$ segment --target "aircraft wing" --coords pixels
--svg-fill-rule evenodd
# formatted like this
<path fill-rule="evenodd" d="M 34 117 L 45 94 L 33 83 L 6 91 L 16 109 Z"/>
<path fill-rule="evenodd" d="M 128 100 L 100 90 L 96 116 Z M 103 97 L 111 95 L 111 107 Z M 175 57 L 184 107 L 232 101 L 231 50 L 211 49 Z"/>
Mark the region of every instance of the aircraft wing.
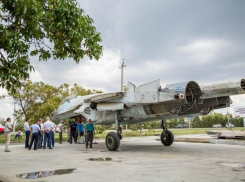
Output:
<path fill-rule="evenodd" d="M 95 95 L 88 98 L 83 101 L 86 103 L 94 102 L 97 103 L 104 101 L 111 100 L 111 99 L 120 98 L 124 96 L 126 94 L 123 92 L 116 92 L 114 93 L 106 93 L 98 95 Z"/>

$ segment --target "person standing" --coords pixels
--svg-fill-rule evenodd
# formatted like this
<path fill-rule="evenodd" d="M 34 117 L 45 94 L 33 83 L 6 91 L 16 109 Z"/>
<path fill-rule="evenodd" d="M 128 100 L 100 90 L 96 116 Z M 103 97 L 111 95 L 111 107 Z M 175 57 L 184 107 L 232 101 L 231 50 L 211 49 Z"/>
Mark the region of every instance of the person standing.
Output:
<path fill-rule="evenodd" d="M 75 143 L 77 143 L 78 137 L 78 125 L 79 123 L 78 118 L 76 118 L 75 123 L 77 127 L 77 130 L 75 136 Z"/>
<path fill-rule="evenodd" d="M 4 130 L 5 132 L 6 141 L 5 142 L 5 148 L 4 152 L 10 152 L 10 149 L 9 151 L 8 147 L 10 143 L 10 139 L 11 135 L 10 132 L 12 131 L 11 118 L 7 118 L 7 122 L 6 122 Z"/>
<path fill-rule="evenodd" d="M 85 127 L 86 142 L 86 148 L 88 148 L 88 142 L 90 142 L 90 148 L 94 148 L 92 146 L 93 141 L 94 129 L 94 124 L 93 124 L 91 119 L 88 119 L 88 122 Z"/>
<path fill-rule="evenodd" d="M 78 135 L 79 139 L 78 137 L 78 143 L 81 144 L 83 143 L 82 138 L 84 136 L 84 132 L 83 125 L 81 122 L 82 121 L 80 121 L 77 126 L 78 130 Z"/>
<path fill-rule="evenodd" d="M 54 122 L 53 123 L 51 119 L 52 125 L 51 138 L 51 143 L 54 148 L 54 141 L 56 129 L 56 126 Z"/>
<path fill-rule="evenodd" d="M 70 121 L 69 120 L 68 129 L 68 133 L 67 131 L 68 137 L 67 143 L 68 142 L 70 142 L 70 126 L 72 122 Z"/>
<path fill-rule="evenodd" d="M 31 126 L 32 136 L 30 145 L 28 150 L 32 150 L 31 149 L 34 141 L 34 150 L 37 150 L 37 145 L 39 136 L 39 132 L 41 132 L 41 130 L 39 126 L 39 122 L 41 121 L 37 120 L 39 121 L 35 121 L 37 122 Z"/>
<path fill-rule="evenodd" d="M 62 144 L 62 138 L 63 126 L 62 121 L 63 123 L 62 119 L 58 125 L 57 125 L 59 136 L 59 144 Z"/>
<path fill-rule="evenodd" d="M 42 123 L 42 119 L 37 120 L 39 121 L 39 127 L 40 129 L 38 141 L 38 148 L 41 149 L 42 149 L 42 145 L 44 132 L 44 124 Z"/>
<path fill-rule="evenodd" d="M 72 144 L 72 138 L 74 138 L 74 142 L 77 143 L 76 140 L 77 125 L 73 122 L 75 121 L 71 121 L 70 128 L 69 126 L 70 138 L 70 144 Z"/>
<path fill-rule="evenodd" d="M 52 125 L 52 121 L 51 123 L 49 116 L 48 118 L 47 116 L 46 121 L 44 124 L 44 138 L 43 149 L 46 149 L 46 142 L 48 142 L 47 146 L 50 148 L 48 149 L 54 149 L 52 148 L 51 147 L 51 139 Z M 48 141 L 47 140 L 48 138 Z"/>
<path fill-rule="evenodd" d="M 25 144 L 25 148 L 29 148 L 29 144 L 30 130 L 29 123 L 30 119 L 28 118 L 26 118 L 26 122 L 24 124 L 24 128 L 26 137 Z"/>

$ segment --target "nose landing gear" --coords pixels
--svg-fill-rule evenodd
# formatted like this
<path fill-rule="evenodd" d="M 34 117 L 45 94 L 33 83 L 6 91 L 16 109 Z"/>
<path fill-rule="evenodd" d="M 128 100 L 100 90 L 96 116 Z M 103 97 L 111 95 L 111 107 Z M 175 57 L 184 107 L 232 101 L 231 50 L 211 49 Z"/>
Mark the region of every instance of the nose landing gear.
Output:
<path fill-rule="evenodd" d="M 116 114 L 116 127 L 117 133 L 112 132 L 108 133 L 105 140 L 106 146 L 109 151 L 115 151 L 119 148 L 120 144 L 120 140 L 122 139 L 122 129 L 119 124 L 118 121 L 118 114 Z"/>

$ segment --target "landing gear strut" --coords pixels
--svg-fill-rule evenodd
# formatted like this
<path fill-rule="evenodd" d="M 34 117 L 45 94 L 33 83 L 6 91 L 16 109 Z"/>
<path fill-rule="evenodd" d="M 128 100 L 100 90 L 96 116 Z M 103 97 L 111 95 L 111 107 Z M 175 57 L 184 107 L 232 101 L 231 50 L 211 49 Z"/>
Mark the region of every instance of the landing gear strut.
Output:
<path fill-rule="evenodd" d="M 116 127 L 117 133 L 111 132 L 107 134 L 105 141 L 107 147 L 109 151 L 115 151 L 119 148 L 120 144 L 120 140 L 122 139 L 122 129 L 119 124 L 118 119 L 118 112 L 116 115 Z"/>
<path fill-rule="evenodd" d="M 161 124 L 163 131 L 161 134 L 160 138 L 163 145 L 168 146 L 172 145 L 172 144 L 174 140 L 174 136 L 172 132 L 168 130 L 167 129 L 164 119 L 163 121 L 162 119 Z"/>

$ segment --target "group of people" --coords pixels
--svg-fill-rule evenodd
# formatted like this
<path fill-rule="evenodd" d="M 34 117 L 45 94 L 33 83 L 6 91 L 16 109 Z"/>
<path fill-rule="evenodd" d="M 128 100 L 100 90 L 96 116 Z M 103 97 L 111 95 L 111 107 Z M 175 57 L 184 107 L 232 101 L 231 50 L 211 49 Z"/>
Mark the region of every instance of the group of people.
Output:
<path fill-rule="evenodd" d="M 59 125 L 56 126 L 54 122 L 48 117 L 47 117 L 45 123 L 42 123 L 42 119 L 37 120 L 33 125 L 29 126 L 29 121 L 31 121 L 27 118 L 25 123 L 24 124 L 25 136 L 26 134 L 25 147 L 26 149 L 31 150 L 33 144 L 34 142 L 34 150 L 41 149 L 46 149 L 46 145 L 49 149 L 54 149 L 51 147 L 54 147 L 54 140 L 55 132 L 58 130 L 61 135 L 61 139 L 59 143 L 62 143 L 62 137 L 63 127 L 62 120 Z M 29 138 L 31 131 L 32 133 L 31 141 L 29 144 Z"/>
<path fill-rule="evenodd" d="M 34 143 L 34 150 L 41 149 L 46 149 L 46 145 L 49 149 L 54 149 L 54 138 L 56 130 L 59 134 L 59 143 L 62 144 L 62 139 L 63 127 L 62 120 L 56 127 L 56 124 L 48 117 L 47 116 L 46 121 L 47 122 L 42 123 L 42 119 L 37 120 L 35 123 L 30 126 L 29 127 L 29 123 L 30 119 L 27 118 L 25 123 L 24 124 L 25 136 L 26 134 L 25 147 L 26 149 L 31 150 L 31 149 Z M 73 140 L 73 138 L 75 143 L 79 143 L 80 144 L 84 143 L 86 144 L 86 148 L 88 148 L 88 144 L 92 149 L 93 138 L 94 132 L 95 129 L 93 124 L 92 123 L 91 119 L 88 119 L 88 123 L 84 126 L 81 121 L 70 121 L 68 128 L 68 133 L 69 137 L 68 138 L 68 143 L 69 141 L 71 145 Z M 9 148 L 8 148 L 10 141 L 10 133 L 12 130 L 11 122 L 11 118 L 7 118 L 7 121 L 5 125 L 5 133 L 6 137 L 5 148 L 4 152 L 10 152 Z M 20 130 L 19 130 L 15 137 L 16 138 L 20 136 Z M 31 141 L 29 143 L 30 134 L 32 133 L 31 137 Z"/>
<path fill-rule="evenodd" d="M 84 126 L 82 123 L 82 121 L 70 121 L 69 125 L 69 129 L 68 134 L 69 134 L 68 141 L 71 145 L 73 141 L 74 138 L 74 142 L 77 143 L 81 144 L 85 143 L 86 144 L 86 148 L 88 148 L 88 144 L 90 144 L 90 148 L 94 148 L 92 147 L 94 132 L 95 129 L 93 124 L 92 123 L 91 119 L 88 119 L 88 123 Z M 84 134 L 85 136 L 85 142 L 84 139 Z"/>

